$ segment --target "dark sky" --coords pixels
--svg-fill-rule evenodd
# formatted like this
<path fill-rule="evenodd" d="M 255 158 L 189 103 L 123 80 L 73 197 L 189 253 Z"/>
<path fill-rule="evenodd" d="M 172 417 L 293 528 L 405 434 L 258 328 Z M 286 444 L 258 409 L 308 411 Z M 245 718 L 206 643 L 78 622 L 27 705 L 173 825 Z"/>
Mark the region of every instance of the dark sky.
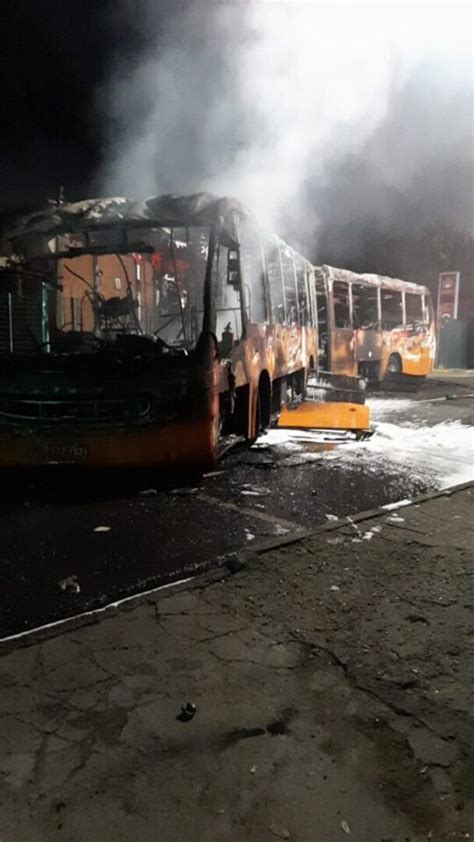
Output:
<path fill-rule="evenodd" d="M 107 103 L 108 86 L 118 71 L 126 74 L 141 66 L 152 49 L 162 51 L 167 47 L 170 18 L 176 17 L 178 33 L 181 12 L 199 2 L 206 11 L 202 26 L 209 27 L 212 4 L 223 0 L 2 0 L 0 7 L 2 42 L 0 57 L 1 106 L 0 111 L 0 212 L 9 209 L 29 209 L 57 196 L 59 185 L 64 185 L 69 201 L 97 193 L 97 173 L 110 154 L 110 139 L 114 129 L 110 108 L 101 114 L 100 103 Z M 314 187 L 309 172 L 307 186 L 321 220 L 318 249 L 310 235 L 305 248 L 309 257 L 367 270 L 409 274 L 414 262 L 413 238 L 420 240 L 426 227 L 447 223 L 463 233 L 472 212 L 472 88 L 470 82 L 454 98 L 421 69 L 390 102 L 385 118 L 354 159 L 351 155 L 327 164 L 323 182 Z M 434 266 L 431 248 L 427 259 L 423 253 L 419 264 L 433 274 L 445 265 Z M 420 160 L 413 173 L 405 173 L 403 161 Z M 379 176 L 391 168 L 401 176 L 388 182 Z M 470 254 L 466 257 L 449 257 L 449 262 L 470 265 Z M 298 245 L 291 228 L 279 232 Z M 454 139 L 444 149 L 443 138 Z"/>
<path fill-rule="evenodd" d="M 2 208 L 41 202 L 63 182 L 71 199 L 88 193 L 88 186 L 99 163 L 101 151 L 100 119 L 96 109 L 97 87 L 106 80 L 117 57 L 133 60 L 146 45 L 146 31 L 139 25 L 141 0 L 134 0 L 134 16 L 128 14 L 125 0 L 9 0 L 3 0 L 0 9 L 2 40 L 0 56 L 1 105 L 0 114 L 0 203 Z"/>

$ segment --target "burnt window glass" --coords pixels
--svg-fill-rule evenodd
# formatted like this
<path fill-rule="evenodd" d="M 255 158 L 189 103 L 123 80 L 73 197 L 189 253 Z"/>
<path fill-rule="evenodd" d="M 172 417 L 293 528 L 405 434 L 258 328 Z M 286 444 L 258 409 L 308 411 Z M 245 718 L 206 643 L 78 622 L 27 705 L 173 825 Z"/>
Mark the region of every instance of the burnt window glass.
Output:
<path fill-rule="evenodd" d="M 238 252 L 223 245 L 219 245 L 216 256 L 216 264 L 217 282 L 215 306 L 216 312 L 216 335 L 219 342 L 226 341 L 223 334 L 231 335 L 236 342 L 242 337 L 242 327 L 240 279 L 240 272 L 238 268 Z"/>
<path fill-rule="evenodd" d="M 376 329 L 378 325 L 378 289 L 375 287 L 371 287 L 359 284 L 352 284 L 353 324 L 355 329 Z"/>
<path fill-rule="evenodd" d="M 249 317 L 251 322 L 258 323 L 266 322 L 267 318 L 265 278 L 262 247 L 258 231 L 249 224 L 245 222 L 240 229 L 240 240 L 241 244 L 240 257 L 246 301 L 250 311 Z"/>
<path fill-rule="evenodd" d="M 285 308 L 280 257 L 279 248 L 269 240 L 265 244 L 265 258 L 266 270 L 272 305 L 272 317 L 273 323 L 285 324 Z"/>
<path fill-rule="evenodd" d="M 286 311 L 286 325 L 293 325 L 298 323 L 298 311 L 296 287 L 295 269 L 292 252 L 284 247 L 281 247 L 281 255 L 283 274 Z"/>
<path fill-rule="evenodd" d="M 422 296 L 417 294 L 406 293 L 405 296 L 406 322 L 407 325 L 413 325 L 423 323 L 423 303 Z"/>
<path fill-rule="evenodd" d="M 310 326 L 312 322 L 308 288 L 307 281 L 307 271 L 305 262 L 299 258 L 295 256 L 295 264 L 297 288 L 297 295 L 299 314 L 299 324 L 303 326 Z"/>
<path fill-rule="evenodd" d="M 336 282 L 333 283 L 333 296 L 334 312 L 335 328 L 351 328 L 350 310 L 349 285 L 345 282 Z"/>
<path fill-rule="evenodd" d="M 382 289 L 381 293 L 382 311 L 382 326 L 384 330 L 389 330 L 404 326 L 403 325 L 402 293 L 394 290 Z"/>

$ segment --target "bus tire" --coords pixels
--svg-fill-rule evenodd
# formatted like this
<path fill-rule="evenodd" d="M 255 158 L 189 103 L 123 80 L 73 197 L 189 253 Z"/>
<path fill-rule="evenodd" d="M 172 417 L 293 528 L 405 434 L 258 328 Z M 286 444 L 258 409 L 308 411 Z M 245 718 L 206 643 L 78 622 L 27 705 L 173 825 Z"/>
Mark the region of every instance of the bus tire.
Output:
<path fill-rule="evenodd" d="M 265 369 L 260 376 L 258 387 L 255 394 L 252 429 L 250 437 L 251 441 L 255 441 L 258 436 L 269 426 L 271 418 L 272 394 L 271 381 L 268 373 Z"/>
<path fill-rule="evenodd" d="M 391 354 L 388 360 L 386 369 L 386 373 L 393 374 L 402 374 L 402 362 L 401 358 L 399 354 Z"/>

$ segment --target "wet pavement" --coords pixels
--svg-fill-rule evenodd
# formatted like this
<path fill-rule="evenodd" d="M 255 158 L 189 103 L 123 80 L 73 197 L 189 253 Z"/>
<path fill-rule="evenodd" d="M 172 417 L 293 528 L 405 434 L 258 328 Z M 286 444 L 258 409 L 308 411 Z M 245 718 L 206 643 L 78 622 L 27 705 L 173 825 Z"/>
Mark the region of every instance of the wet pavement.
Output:
<path fill-rule="evenodd" d="M 92 609 L 148 589 L 189 576 L 225 560 L 241 548 L 323 523 L 328 519 L 362 511 L 472 478 L 473 450 L 473 401 L 465 388 L 431 383 L 417 395 L 374 395 L 369 398 L 375 435 L 365 442 L 335 441 L 331 436 L 272 430 L 252 448 L 230 452 L 214 473 L 202 479 L 168 477 L 157 485 L 157 476 L 150 473 L 106 474 L 64 474 L 64 481 L 55 474 L 16 477 L 14 488 L 4 477 L 0 531 L 2 588 L 0 594 L 0 635 L 4 637 Z M 79 589 L 61 589 L 60 580 L 77 574 Z M 446 395 L 459 394 L 459 400 L 446 399 Z"/>

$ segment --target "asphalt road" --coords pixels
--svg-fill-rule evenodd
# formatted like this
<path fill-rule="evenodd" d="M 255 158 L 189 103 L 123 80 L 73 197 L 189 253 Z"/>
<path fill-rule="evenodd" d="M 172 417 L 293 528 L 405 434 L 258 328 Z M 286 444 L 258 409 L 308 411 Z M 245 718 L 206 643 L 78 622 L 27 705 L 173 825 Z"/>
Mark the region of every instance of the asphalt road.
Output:
<path fill-rule="evenodd" d="M 378 394 L 370 398 L 374 436 L 366 442 L 334 442 L 331 437 L 272 431 L 251 448 L 229 453 L 214 474 L 198 480 L 192 477 L 159 477 L 150 473 L 105 474 L 101 472 L 5 476 L 1 491 L 0 542 L 0 636 L 4 637 L 92 609 L 136 593 L 192 575 L 255 542 L 324 523 L 328 517 L 339 517 L 403 499 L 472 477 L 473 399 L 445 400 L 446 393 L 468 394 L 466 389 L 430 384 L 418 395 Z M 75 574 L 80 592 L 61 590 L 60 581 Z"/>

